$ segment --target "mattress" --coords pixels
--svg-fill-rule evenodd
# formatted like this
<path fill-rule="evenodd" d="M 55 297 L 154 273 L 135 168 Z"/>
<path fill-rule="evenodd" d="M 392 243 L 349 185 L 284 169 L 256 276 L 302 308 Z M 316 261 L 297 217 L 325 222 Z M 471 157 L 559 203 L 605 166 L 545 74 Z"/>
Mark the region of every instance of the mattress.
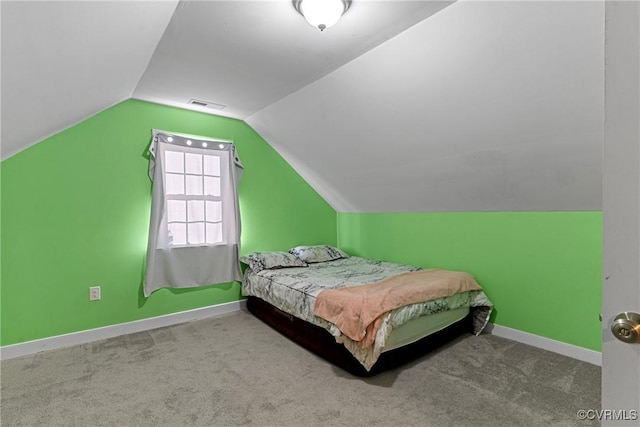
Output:
<path fill-rule="evenodd" d="M 461 307 L 461 308 L 445 311 L 426 316 L 422 316 L 407 322 L 397 327 L 390 332 L 386 340 L 385 346 L 382 352 L 386 352 L 414 343 L 425 337 L 442 330 L 451 325 L 465 318 L 469 313 L 469 307 Z"/>

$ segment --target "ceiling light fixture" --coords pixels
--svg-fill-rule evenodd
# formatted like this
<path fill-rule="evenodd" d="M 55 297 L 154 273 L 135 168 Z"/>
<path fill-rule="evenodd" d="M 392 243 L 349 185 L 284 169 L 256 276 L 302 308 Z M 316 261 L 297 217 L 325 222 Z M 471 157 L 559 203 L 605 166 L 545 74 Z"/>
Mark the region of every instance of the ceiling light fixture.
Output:
<path fill-rule="evenodd" d="M 292 0 L 293 6 L 307 21 L 311 25 L 322 31 L 336 24 L 340 18 L 351 6 L 352 0 Z"/>

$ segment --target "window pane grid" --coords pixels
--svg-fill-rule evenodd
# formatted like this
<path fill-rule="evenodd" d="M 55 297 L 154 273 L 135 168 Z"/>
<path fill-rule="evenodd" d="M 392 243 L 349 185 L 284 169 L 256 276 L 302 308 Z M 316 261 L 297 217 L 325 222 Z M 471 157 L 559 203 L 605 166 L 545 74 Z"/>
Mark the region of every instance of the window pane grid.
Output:
<path fill-rule="evenodd" d="M 178 152 L 167 150 L 165 157 L 167 164 L 165 171 L 165 176 L 167 200 L 167 223 L 172 246 L 185 246 L 224 243 L 223 232 L 220 156 Z"/>

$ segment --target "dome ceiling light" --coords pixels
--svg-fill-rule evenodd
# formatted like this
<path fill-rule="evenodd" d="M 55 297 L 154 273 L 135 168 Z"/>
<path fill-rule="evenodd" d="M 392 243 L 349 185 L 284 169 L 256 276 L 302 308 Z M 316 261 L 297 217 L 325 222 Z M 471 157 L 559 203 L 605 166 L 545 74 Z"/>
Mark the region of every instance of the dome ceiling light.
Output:
<path fill-rule="evenodd" d="M 351 5 L 352 0 L 292 0 L 294 8 L 305 18 L 308 23 L 322 31 L 336 24 L 342 15 L 348 10 Z"/>

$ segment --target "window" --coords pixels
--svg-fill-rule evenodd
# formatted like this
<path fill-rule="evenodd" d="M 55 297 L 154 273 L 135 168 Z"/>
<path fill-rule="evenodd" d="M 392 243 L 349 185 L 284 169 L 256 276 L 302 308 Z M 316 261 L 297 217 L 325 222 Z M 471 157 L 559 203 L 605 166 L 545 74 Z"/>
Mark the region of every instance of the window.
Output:
<path fill-rule="evenodd" d="M 221 185 L 221 156 L 228 153 L 214 154 L 205 154 L 189 152 L 182 152 L 168 147 L 163 153 L 166 166 L 164 175 L 165 189 L 167 204 L 167 216 L 169 244 L 175 246 L 212 244 L 224 243 L 223 232 Z"/>
<path fill-rule="evenodd" d="M 232 142 L 158 131 L 154 131 L 154 137 L 151 148 L 150 175 L 153 181 L 152 211 L 147 256 L 147 265 L 145 279 L 145 296 L 160 287 L 186 287 L 240 280 L 239 266 L 240 219 L 238 210 L 237 183 L 243 170 Z"/>

